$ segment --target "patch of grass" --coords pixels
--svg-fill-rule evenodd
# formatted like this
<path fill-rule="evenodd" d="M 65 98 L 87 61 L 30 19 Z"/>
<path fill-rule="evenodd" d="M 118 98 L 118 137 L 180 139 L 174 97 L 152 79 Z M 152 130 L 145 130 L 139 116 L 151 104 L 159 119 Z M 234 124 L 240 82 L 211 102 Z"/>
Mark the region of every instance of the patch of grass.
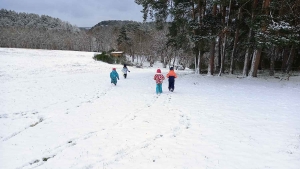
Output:
<path fill-rule="evenodd" d="M 28 163 L 31 165 L 39 162 L 39 160 L 33 160 L 35 161 Z"/>
<path fill-rule="evenodd" d="M 43 119 L 44 118 L 40 117 L 38 122 L 35 123 L 30 125 L 30 127 L 34 127 L 35 126 L 43 121 Z"/>
<path fill-rule="evenodd" d="M 101 52 L 103 53 L 94 56 L 93 59 L 99 61 L 101 61 L 111 64 L 115 63 L 115 59 L 111 56 L 106 54 L 106 52 Z"/>
<path fill-rule="evenodd" d="M 46 161 L 52 157 L 45 157 L 41 159 L 44 161 Z"/>
<path fill-rule="evenodd" d="M 30 127 L 32 127 L 36 126 L 39 122 L 37 122 L 35 123 L 30 125 Z"/>

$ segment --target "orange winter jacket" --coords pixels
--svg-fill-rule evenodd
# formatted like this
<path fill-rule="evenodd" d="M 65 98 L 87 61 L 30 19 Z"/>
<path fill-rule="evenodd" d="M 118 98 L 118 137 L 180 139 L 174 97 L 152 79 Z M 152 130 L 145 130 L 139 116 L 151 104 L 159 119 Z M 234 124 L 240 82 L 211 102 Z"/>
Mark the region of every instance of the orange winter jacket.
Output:
<path fill-rule="evenodd" d="M 168 79 L 171 75 L 172 76 L 175 78 L 177 78 L 177 76 L 175 72 L 173 71 L 175 70 L 170 70 L 166 76 Z"/>

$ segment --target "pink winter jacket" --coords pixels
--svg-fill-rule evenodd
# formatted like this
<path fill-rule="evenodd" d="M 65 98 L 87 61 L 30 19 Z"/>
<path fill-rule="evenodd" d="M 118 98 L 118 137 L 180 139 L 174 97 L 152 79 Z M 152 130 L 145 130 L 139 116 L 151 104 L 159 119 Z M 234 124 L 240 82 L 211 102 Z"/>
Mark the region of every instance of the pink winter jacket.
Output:
<path fill-rule="evenodd" d="M 162 75 L 164 74 L 158 73 L 156 73 L 154 77 L 154 80 L 156 80 L 156 83 L 159 84 L 163 83 L 163 80 L 166 78 Z"/>

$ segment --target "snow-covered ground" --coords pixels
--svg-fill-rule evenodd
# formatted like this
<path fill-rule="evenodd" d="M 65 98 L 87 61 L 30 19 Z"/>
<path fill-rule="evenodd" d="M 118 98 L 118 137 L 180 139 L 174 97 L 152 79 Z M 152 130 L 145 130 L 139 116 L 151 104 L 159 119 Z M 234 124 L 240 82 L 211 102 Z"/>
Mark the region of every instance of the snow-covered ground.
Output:
<path fill-rule="evenodd" d="M 171 168 L 186 169 L 300 169 L 300 76 L 291 76 L 289 80 L 272 78 L 236 78 L 236 76 L 217 76 L 195 75 L 190 71 L 176 71 L 179 77 L 176 81 L 174 94 L 167 91 L 167 80 L 163 85 L 163 94 L 155 95 L 155 82 L 153 78 L 158 64 L 153 68 L 137 68 L 129 67 L 130 71 L 127 79 L 121 78 L 116 87 L 110 84 L 109 74 L 112 67 L 116 67 L 121 76 L 122 65 L 110 65 L 105 63 L 94 61 L 92 52 L 57 51 L 0 48 L 0 169 L 57 168 L 83 168 L 115 169 L 119 168 L 138 169 L 144 168 L 167 169 Z M 166 75 L 168 69 L 162 69 L 162 73 Z"/>

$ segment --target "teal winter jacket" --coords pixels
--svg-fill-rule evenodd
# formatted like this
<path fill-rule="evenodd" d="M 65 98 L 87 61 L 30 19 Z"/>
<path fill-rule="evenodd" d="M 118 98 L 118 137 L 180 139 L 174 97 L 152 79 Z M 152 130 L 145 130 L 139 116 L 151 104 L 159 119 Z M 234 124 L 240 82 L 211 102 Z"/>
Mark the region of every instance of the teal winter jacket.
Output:
<path fill-rule="evenodd" d="M 118 78 L 119 80 L 119 76 L 116 70 L 112 70 L 111 74 L 110 72 L 111 83 L 116 83 L 117 81 Z"/>

